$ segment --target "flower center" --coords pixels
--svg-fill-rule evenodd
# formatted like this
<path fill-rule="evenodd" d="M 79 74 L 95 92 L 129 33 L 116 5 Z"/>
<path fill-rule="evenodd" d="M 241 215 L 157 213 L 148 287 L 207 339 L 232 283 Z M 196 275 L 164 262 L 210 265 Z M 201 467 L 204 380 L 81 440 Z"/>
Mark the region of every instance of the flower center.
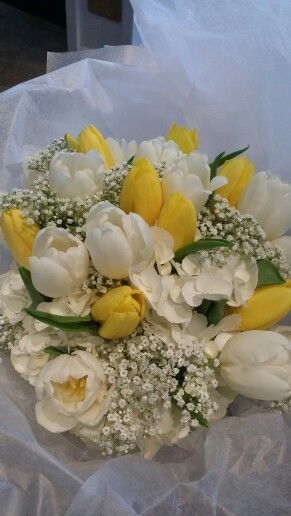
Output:
<path fill-rule="evenodd" d="M 60 396 L 63 401 L 83 401 L 85 397 L 85 392 L 87 379 L 87 375 L 77 379 L 69 376 L 67 381 L 65 383 L 53 382 L 53 386 L 56 394 Z"/>

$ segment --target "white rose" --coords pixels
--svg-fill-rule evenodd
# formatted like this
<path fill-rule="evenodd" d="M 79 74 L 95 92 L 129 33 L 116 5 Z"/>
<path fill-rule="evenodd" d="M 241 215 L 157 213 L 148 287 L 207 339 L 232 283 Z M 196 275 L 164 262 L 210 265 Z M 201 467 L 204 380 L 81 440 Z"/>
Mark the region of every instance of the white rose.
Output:
<path fill-rule="evenodd" d="M 30 266 L 32 281 L 36 289 L 41 293 L 50 297 L 64 297 L 76 291 L 87 277 L 89 268 L 89 257 L 86 248 L 82 242 L 64 229 L 52 227 L 47 227 L 39 232 L 34 242 Z"/>
<path fill-rule="evenodd" d="M 196 209 L 197 213 L 203 208 L 210 194 L 216 189 L 223 185 L 227 182 L 226 178 L 217 176 L 210 181 L 210 169 L 208 163 L 208 157 L 198 152 L 195 151 L 187 156 L 180 157 L 165 174 L 162 181 L 163 195 L 166 200 L 173 192 L 179 192 L 191 200 Z"/>
<path fill-rule="evenodd" d="M 24 309 L 31 304 L 31 300 L 18 271 L 12 270 L 0 276 L 0 312 L 7 317 L 11 324 L 16 324 L 25 317 Z"/>
<path fill-rule="evenodd" d="M 77 350 L 71 355 L 61 355 L 47 363 L 39 375 L 36 385 L 36 393 L 39 400 L 36 405 L 36 415 L 38 423 L 50 431 L 56 433 L 71 430 L 79 423 L 89 426 L 96 426 L 103 418 L 108 406 L 108 392 L 104 368 L 101 362 L 93 355 L 85 351 Z"/>
<path fill-rule="evenodd" d="M 86 244 L 95 267 L 100 273 L 110 278 L 119 279 L 128 277 L 130 270 L 135 271 L 140 271 L 146 268 L 152 260 L 154 255 L 153 244 L 153 239 L 149 227 L 139 215 L 131 213 L 127 215 L 119 208 L 116 207 L 107 201 L 99 203 L 92 207 L 87 218 L 86 229 Z"/>
<path fill-rule="evenodd" d="M 91 151 L 85 154 L 60 151 L 53 158 L 50 164 L 49 173 L 49 181 L 50 189 L 60 197 L 72 199 L 82 199 L 90 197 L 96 193 L 102 191 L 104 176 L 104 164 L 101 156 L 94 151 Z"/>
<path fill-rule="evenodd" d="M 279 178 L 273 177 L 262 171 L 255 175 L 242 196 L 238 205 L 238 209 L 241 213 L 253 215 L 265 231 L 268 239 L 272 240 L 281 237 L 291 226 L 291 185 L 282 182 Z"/>
<path fill-rule="evenodd" d="M 49 354 L 43 351 L 45 348 L 51 345 L 51 339 L 49 334 L 44 333 L 42 334 L 36 333 L 22 336 L 19 341 L 19 343 L 12 348 L 10 357 L 12 364 L 15 369 L 25 380 L 29 381 L 30 384 L 35 385 L 39 374 L 49 359 Z M 54 339 L 54 345 L 58 345 L 60 343 L 60 339 Z"/>
<path fill-rule="evenodd" d="M 243 332 L 230 338 L 226 343 L 219 358 L 220 362 L 220 374 L 227 385 L 235 392 L 250 398 L 262 400 L 283 400 L 291 397 L 291 348 L 290 343 L 287 338 L 280 334 L 272 331 L 264 331 L 257 330 Z"/>

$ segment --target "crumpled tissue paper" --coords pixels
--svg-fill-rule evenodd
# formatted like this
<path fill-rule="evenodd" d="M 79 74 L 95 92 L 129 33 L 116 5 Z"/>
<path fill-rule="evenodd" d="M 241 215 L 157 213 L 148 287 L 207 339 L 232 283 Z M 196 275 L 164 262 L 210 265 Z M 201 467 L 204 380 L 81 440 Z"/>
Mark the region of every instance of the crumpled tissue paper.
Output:
<path fill-rule="evenodd" d="M 202 150 L 211 158 L 221 150 L 230 151 L 250 143 L 250 154 L 259 169 L 267 169 L 290 181 L 291 159 L 290 146 L 291 124 L 291 39 L 289 25 L 291 6 L 290 0 L 245 0 L 241 2 L 206 0 L 202 2 L 170 0 L 131 0 L 144 47 L 123 47 L 99 49 L 75 55 L 49 55 L 47 75 L 19 85 L 0 95 L 0 191 L 24 185 L 21 162 L 67 131 L 77 133 L 85 124 L 93 123 L 107 136 L 142 139 L 164 134 L 173 121 L 198 127 Z M 1 516 L 104 516 L 176 516 L 235 515 L 246 516 L 291 514 L 291 418 L 274 411 L 259 413 L 253 403 L 242 398 L 235 401 L 228 417 L 213 423 L 208 430 L 199 429 L 173 447 L 163 447 L 152 461 L 147 461 L 137 454 L 115 458 L 104 458 L 72 436 L 65 434 L 52 435 L 35 423 L 33 389 L 13 371 L 8 359 L 4 357 L 0 367 L 0 498 Z M 8 255 L 1 249 L 1 272 L 5 271 L 9 262 Z"/>

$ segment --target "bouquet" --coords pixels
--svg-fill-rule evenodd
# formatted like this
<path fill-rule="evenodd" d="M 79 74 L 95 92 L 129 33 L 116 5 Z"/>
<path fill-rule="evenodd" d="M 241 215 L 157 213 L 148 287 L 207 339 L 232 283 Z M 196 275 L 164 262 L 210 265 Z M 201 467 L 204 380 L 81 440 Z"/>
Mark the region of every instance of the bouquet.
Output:
<path fill-rule="evenodd" d="M 283 236 L 291 225 L 291 186 L 266 172 L 255 173 L 254 163 L 245 155 L 247 147 L 230 153 L 222 152 L 209 163 L 207 156 L 198 152 L 198 131 L 173 125 L 166 136 L 139 143 L 105 137 L 92 125 L 86 126 L 76 138 L 69 133 L 53 142 L 37 155 L 28 159 L 23 167 L 28 187 L 1 194 L 0 203 L 2 235 L 14 259 L 13 265 L 0 279 L 0 348 L 9 352 L 14 369 L 34 387 L 36 399 L 35 412 L 38 423 L 51 432 L 71 432 L 104 455 L 125 454 L 139 450 L 148 459 L 164 444 L 173 444 L 199 426 L 208 426 L 211 421 L 224 416 L 230 403 L 240 394 L 252 399 L 265 411 L 273 407 L 286 411 L 291 410 L 291 337 L 289 327 L 276 324 L 291 310 L 291 237 Z"/>

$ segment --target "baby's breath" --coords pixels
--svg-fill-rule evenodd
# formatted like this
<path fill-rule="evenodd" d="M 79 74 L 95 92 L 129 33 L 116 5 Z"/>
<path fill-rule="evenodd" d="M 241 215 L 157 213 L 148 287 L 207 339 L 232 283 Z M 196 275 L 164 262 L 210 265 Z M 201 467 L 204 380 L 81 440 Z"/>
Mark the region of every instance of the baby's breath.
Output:
<path fill-rule="evenodd" d="M 181 423 L 193 428 L 206 423 L 209 416 L 217 408 L 211 399 L 211 391 L 215 374 L 214 368 L 209 367 L 201 345 L 196 339 L 189 343 L 178 344 L 172 341 L 165 343 L 154 333 L 154 327 L 145 321 L 135 333 L 126 339 L 113 340 L 100 345 L 96 351 L 96 355 L 104 361 L 105 372 L 112 389 L 112 400 L 100 435 L 96 435 L 95 445 L 103 452 L 107 454 L 118 453 L 127 453 L 136 449 L 137 440 L 141 437 L 158 436 L 157 427 L 162 412 L 173 406 L 181 407 Z"/>
<path fill-rule="evenodd" d="M 8 318 L 4 315 L 0 315 L 0 351 L 8 351 L 12 349 L 12 347 L 18 343 L 20 336 L 21 327 L 21 323 L 14 324 L 14 325 L 9 322 Z"/>
<path fill-rule="evenodd" d="M 264 230 L 252 215 L 243 215 L 236 209 L 229 205 L 228 201 L 218 195 L 215 195 L 210 205 L 202 209 L 198 218 L 198 227 L 203 237 L 220 238 L 225 239 L 233 243 L 231 251 L 241 254 L 243 257 L 254 258 L 255 260 L 266 259 L 272 262 L 278 269 L 282 277 L 286 278 L 288 273 L 288 268 L 283 257 L 281 250 L 267 241 Z M 227 262 L 228 251 L 216 250 L 208 252 L 209 256 L 214 258 L 218 265 L 223 265 Z"/>

